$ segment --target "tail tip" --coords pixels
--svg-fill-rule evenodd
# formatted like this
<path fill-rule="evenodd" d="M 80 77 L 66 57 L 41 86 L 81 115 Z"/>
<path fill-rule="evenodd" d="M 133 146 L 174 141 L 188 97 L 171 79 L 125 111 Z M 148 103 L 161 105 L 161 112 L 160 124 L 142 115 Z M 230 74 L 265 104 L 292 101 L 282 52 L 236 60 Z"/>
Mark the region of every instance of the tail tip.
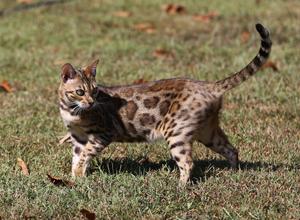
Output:
<path fill-rule="evenodd" d="M 269 38 L 269 32 L 262 24 L 258 23 L 256 25 L 256 29 L 260 35 L 263 39 Z"/>

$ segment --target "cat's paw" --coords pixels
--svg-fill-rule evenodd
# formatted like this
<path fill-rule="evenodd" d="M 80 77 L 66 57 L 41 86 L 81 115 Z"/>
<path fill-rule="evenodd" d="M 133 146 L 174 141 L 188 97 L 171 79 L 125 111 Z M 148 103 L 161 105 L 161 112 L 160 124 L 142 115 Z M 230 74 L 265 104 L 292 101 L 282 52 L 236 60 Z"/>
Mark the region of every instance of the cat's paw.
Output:
<path fill-rule="evenodd" d="M 65 143 L 71 143 L 71 137 L 70 133 L 67 133 L 66 135 L 59 140 L 59 145 L 61 145 Z"/>
<path fill-rule="evenodd" d="M 87 170 L 83 167 L 78 167 L 72 170 L 72 176 L 75 177 L 82 177 L 86 176 L 86 172 L 84 171 Z"/>

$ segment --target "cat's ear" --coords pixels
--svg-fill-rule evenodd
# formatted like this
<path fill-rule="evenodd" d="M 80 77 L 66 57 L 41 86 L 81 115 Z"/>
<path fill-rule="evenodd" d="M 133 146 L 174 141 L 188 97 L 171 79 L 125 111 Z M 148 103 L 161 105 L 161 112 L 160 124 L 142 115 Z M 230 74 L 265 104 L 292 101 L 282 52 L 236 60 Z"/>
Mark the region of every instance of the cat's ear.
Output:
<path fill-rule="evenodd" d="M 86 67 L 84 72 L 87 77 L 94 77 L 96 76 L 96 72 L 97 64 L 99 63 L 99 59 L 96 60 L 91 63 L 91 64 Z"/>
<path fill-rule="evenodd" d="M 61 69 L 61 78 L 65 84 L 69 79 L 74 79 L 76 74 L 76 72 L 72 65 L 69 63 L 67 63 L 63 65 Z"/>

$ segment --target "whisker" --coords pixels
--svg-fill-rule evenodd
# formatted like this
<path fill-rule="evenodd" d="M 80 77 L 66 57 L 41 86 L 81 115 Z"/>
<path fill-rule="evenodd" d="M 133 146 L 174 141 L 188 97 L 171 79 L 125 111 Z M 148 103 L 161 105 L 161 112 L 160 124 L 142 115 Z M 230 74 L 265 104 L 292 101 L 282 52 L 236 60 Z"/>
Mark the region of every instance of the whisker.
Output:
<path fill-rule="evenodd" d="M 73 113 L 76 115 L 78 115 L 78 111 L 79 112 L 81 108 L 80 108 L 77 104 L 73 110 Z"/>

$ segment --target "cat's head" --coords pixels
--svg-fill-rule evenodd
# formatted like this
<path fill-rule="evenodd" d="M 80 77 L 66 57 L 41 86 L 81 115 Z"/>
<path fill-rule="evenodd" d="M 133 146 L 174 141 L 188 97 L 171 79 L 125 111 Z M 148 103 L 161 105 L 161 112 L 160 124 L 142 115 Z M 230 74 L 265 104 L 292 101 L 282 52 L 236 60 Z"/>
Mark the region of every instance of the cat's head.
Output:
<path fill-rule="evenodd" d="M 97 94 L 95 75 L 96 77 L 96 68 L 99 60 L 95 60 L 93 63 L 84 68 L 80 69 L 76 69 L 69 63 L 64 64 L 61 69 L 61 81 L 59 89 L 59 94 L 60 98 L 65 106 L 70 108 L 74 111 L 79 113 L 84 110 L 88 110 L 92 108 L 95 104 L 95 99 L 94 99 L 96 92 Z"/>

